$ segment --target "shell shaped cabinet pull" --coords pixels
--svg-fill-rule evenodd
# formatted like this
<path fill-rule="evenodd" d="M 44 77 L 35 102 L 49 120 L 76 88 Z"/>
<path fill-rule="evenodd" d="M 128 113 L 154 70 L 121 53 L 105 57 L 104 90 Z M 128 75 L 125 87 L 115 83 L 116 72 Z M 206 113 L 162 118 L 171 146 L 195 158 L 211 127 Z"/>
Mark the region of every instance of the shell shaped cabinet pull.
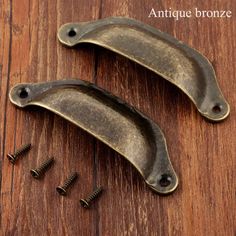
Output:
<path fill-rule="evenodd" d="M 178 178 L 171 164 L 168 153 L 165 138 L 158 125 L 143 114 L 111 94 L 93 84 L 80 80 L 58 80 L 50 82 L 29 84 L 19 84 L 12 88 L 9 95 L 11 102 L 17 106 L 22 108 L 33 105 L 41 107 L 53 112 L 71 122 L 89 133 L 119 153 L 129 161 L 137 170 L 144 179 L 149 187 L 158 193 L 163 194 L 167 194 L 173 192 L 176 188 L 178 184 Z"/>
<path fill-rule="evenodd" d="M 201 115 L 214 122 L 223 120 L 229 115 L 230 107 L 223 96 L 217 83 L 215 72 L 209 60 L 197 51 L 171 36 L 139 21 L 133 19 L 120 17 L 111 17 L 95 21 L 75 23 L 68 23 L 61 26 L 58 32 L 58 38 L 61 43 L 69 47 L 84 43 L 91 43 L 103 47 L 121 55 L 141 65 L 154 72 L 175 85 L 185 93 L 193 102 Z"/>

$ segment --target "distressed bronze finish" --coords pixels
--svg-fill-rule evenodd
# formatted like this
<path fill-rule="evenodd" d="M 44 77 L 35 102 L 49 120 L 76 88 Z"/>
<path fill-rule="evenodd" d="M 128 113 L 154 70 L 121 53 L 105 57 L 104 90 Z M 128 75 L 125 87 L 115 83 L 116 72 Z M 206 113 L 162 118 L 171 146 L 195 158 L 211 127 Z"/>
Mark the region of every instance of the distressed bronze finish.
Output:
<path fill-rule="evenodd" d="M 60 42 L 67 46 L 72 47 L 81 43 L 90 43 L 98 45 L 122 55 L 138 63 L 156 73 L 177 86 L 191 99 L 196 106 L 199 112 L 205 117 L 213 121 L 219 121 L 225 119 L 228 115 L 230 111 L 230 107 L 224 98 L 218 86 L 214 69 L 208 59 L 202 55 L 197 51 L 171 36 L 156 29 L 133 19 L 117 17 L 113 17 L 95 21 L 78 23 L 69 23 L 64 25 L 59 29 L 58 36 Z"/>
<path fill-rule="evenodd" d="M 139 172 L 150 187 L 157 192 L 162 194 L 166 194 L 175 190 L 178 184 L 178 179 L 169 159 L 165 138 L 159 127 L 152 121 L 134 108 L 128 105 L 119 99 L 90 83 L 80 80 L 62 80 L 58 81 L 32 84 L 20 84 L 15 86 L 10 93 L 10 100 L 16 105 L 20 107 L 25 107 L 29 105 L 36 105 L 47 109 L 59 115 L 85 130 L 115 150 L 129 160 Z"/>

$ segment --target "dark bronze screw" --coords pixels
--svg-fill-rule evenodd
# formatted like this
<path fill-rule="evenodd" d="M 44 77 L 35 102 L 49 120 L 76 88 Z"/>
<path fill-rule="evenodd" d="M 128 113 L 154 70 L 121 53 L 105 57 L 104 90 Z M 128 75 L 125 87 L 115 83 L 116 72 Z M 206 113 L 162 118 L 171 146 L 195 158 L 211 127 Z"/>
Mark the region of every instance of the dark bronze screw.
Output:
<path fill-rule="evenodd" d="M 85 199 L 80 199 L 80 202 L 81 206 L 85 207 L 83 208 L 88 208 L 90 207 L 90 203 L 96 198 L 100 195 L 103 190 L 103 189 L 104 188 L 100 187 L 98 188 L 91 194 Z"/>
<path fill-rule="evenodd" d="M 57 187 L 56 189 L 59 194 L 64 196 L 67 195 L 67 190 L 75 181 L 78 177 L 78 173 L 76 172 L 75 172 L 69 177 L 68 178 L 63 185 Z"/>
<path fill-rule="evenodd" d="M 35 169 L 31 169 L 30 172 L 33 177 L 37 179 L 39 179 L 49 168 L 54 162 L 54 158 L 51 158 L 47 160 L 42 163 L 39 167 Z"/>
<path fill-rule="evenodd" d="M 29 149 L 30 151 L 31 145 L 32 144 L 27 144 L 25 145 L 19 149 L 13 154 L 7 154 L 7 157 L 12 164 L 16 164 L 15 163 L 19 156 L 28 151 Z"/>

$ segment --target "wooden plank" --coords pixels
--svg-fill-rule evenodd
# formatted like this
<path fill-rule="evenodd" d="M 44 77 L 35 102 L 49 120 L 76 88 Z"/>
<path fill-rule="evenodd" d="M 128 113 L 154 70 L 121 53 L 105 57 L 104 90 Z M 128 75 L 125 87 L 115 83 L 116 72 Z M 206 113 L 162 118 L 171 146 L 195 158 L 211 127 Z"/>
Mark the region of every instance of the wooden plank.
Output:
<path fill-rule="evenodd" d="M 228 9 L 236 13 L 236 6 L 233 0 L 203 1 L 192 0 L 187 2 L 151 0 L 142 1 L 128 0 L 121 1 L 111 0 L 28 1 L 2 0 L 0 4 L 0 147 L 1 157 L 0 161 L 1 191 L 0 210 L 2 235 L 152 235 L 236 235 L 236 207 L 236 176 L 235 172 L 236 160 L 235 134 L 236 129 L 235 108 L 236 97 L 235 92 L 236 86 L 234 80 L 236 73 L 233 63 L 236 59 L 236 25 L 235 16 L 231 19 L 199 19 L 191 18 L 187 20 L 157 19 L 147 17 L 152 6 L 158 9 L 193 9 L 195 5 L 202 9 Z M 33 108 L 22 111 L 11 105 L 7 97 L 10 87 L 20 82 L 33 82 L 60 79 L 69 77 L 78 78 L 94 82 L 138 108 L 159 124 L 165 134 L 171 159 L 180 179 L 180 185 L 175 193 L 167 197 L 157 195 L 148 189 L 142 179 L 130 164 L 119 155 L 86 133 L 53 114 L 37 108 Z M 172 85 L 153 73 L 134 63 L 107 50 L 89 45 L 85 45 L 75 49 L 67 49 L 57 41 L 56 34 L 60 25 L 72 21 L 83 21 L 107 17 L 110 16 L 129 16 L 147 23 L 174 36 L 199 50 L 210 59 L 214 65 L 220 86 L 231 106 L 231 116 L 220 124 L 212 124 L 204 120 L 198 113 L 187 97 Z M 41 181 L 35 181 L 29 174 L 29 169 L 36 166 L 43 160 L 52 154 L 56 159 L 56 164 Z M 68 198 L 59 197 L 54 188 L 76 169 L 80 173 L 80 177 Z M 79 199 L 92 190 L 95 185 L 102 185 L 107 190 L 88 212 L 79 206 Z M 33 145 L 30 153 L 13 167 L 7 160 L 5 154 L 30 141 Z"/>

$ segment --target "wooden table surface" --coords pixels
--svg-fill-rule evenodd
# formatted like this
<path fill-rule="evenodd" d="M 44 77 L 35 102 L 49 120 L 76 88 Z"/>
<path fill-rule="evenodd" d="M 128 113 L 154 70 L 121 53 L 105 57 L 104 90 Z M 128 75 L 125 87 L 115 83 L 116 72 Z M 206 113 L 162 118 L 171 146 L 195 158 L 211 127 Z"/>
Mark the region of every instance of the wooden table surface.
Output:
<path fill-rule="evenodd" d="M 27 0 L 0 0 L 0 151 L 1 155 L 0 166 L 0 180 L 1 195 L 0 206 L 2 235 L 100 235 L 104 236 L 139 235 L 144 236 L 161 235 L 232 236 L 236 235 L 236 118 L 235 108 L 236 100 L 236 50 L 236 5 L 234 0 L 185 1 L 161 0 L 69 0 L 65 1 Z M 90 81 L 120 97 L 152 118 L 162 129 L 166 137 L 171 160 L 180 180 L 179 188 L 170 196 L 159 196 L 150 190 L 134 168 L 122 157 L 90 135 L 54 114 L 36 107 L 24 110 L 17 109 L 9 102 L 8 95 L 9 89 L 17 83 L 58 80 L 71 77 Z M 212 62 L 217 74 L 219 84 L 231 107 L 231 116 L 221 123 L 212 124 L 202 118 L 188 98 L 178 89 L 155 74 L 134 63 L 103 48 L 87 45 L 74 49 L 65 48 L 57 40 L 57 30 L 62 24 L 73 21 L 85 21 L 94 20 L 110 16 L 127 16 L 140 20 L 172 35 L 202 52 Z M 229 19 L 219 19 L 193 18 L 176 21 L 170 18 L 156 19 L 147 17 L 152 7 L 159 9 L 193 9 L 197 7 L 203 10 L 209 9 L 228 10 L 233 11 L 233 17 Z M 29 169 L 38 165 L 49 156 L 55 156 L 56 163 L 42 180 L 37 181 L 30 176 Z M 80 177 L 68 197 L 60 197 L 54 189 L 73 171 L 79 171 Z M 85 196 L 96 186 L 104 186 L 106 191 L 90 210 L 83 209 L 79 204 L 79 199 Z M 7 153 L 28 142 L 33 144 L 32 150 L 13 167 L 6 158 Z"/>

